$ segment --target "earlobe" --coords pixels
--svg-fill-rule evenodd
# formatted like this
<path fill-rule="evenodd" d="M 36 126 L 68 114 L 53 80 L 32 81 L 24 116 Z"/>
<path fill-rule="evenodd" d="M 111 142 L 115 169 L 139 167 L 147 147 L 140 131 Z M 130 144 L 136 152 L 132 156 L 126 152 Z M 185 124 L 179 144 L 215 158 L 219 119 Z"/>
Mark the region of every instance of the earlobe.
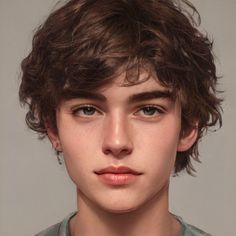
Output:
<path fill-rule="evenodd" d="M 52 145 L 55 150 L 61 152 L 62 150 L 61 144 L 60 141 L 58 134 L 56 130 L 47 125 L 46 124 L 47 135 Z"/>
<path fill-rule="evenodd" d="M 191 127 L 183 132 L 180 138 L 177 150 L 178 152 L 182 152 L 186 151 L 191 148 L 197 139 L 198 135 L 198 124 L 195 124 L 197 125 Z"/>

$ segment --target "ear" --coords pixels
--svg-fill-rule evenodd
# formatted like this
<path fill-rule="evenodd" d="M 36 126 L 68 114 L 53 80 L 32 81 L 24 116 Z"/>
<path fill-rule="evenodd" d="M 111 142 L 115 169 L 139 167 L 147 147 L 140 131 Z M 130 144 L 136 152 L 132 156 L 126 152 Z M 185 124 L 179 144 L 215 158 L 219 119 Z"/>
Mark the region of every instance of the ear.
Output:
<path fill-rule="evenodd" d="M 47 134 L 49 139 L 51 143 L 53 148 L 57 151 L 61 152 L 62 150 L 60 139 L 58 135 L 58 133 L 55 129 L 55 128 L 50 127 L 47 123 L 45 126 L 46 126 Z"/>
<path fill-rule="evenodd" d="M 198 135 L 198 122 L 196 122 L 196 124 L 192 126 L 187 129 L 182 131 L 181 134 L 177 150 L 179 152 L 183 152 L 188 150 L 189 149 L 190 149 L 197 139 Z"/>

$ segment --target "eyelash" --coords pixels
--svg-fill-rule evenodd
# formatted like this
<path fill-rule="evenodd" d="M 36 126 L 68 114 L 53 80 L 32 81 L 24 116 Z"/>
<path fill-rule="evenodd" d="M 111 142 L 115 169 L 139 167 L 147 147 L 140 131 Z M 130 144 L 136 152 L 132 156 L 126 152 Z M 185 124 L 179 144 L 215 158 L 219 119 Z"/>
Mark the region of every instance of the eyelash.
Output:
<path fill-rule="evenodd" d="M 101 113 L 99 109 L 96 107 L 92 105 L 88 104 L 89 105 L 82 105 L 77 107 L 73 109 L 72 110 L 72 114 L 76 116 L 76 115 L 81 116 L 90 116 L 94 115 L 95 111 L 96 112 Z M 86 109 L 92 109 L 92 110 L 94 113 L 89 115 L 87 114 L 88 115 L 84 114 L 82 115 L 76 114 L 80 111 L 81 111 L 85 112 Z"/>
<path fill-rule="evenodd" d="M 165 111 L 165 109 L 164 108 L 157 105 L 153 105 L 147 104 L 149 105 L 144 105 L 139 107 L 137 111 L 133 113 L 136 115 L 141 112 L 143 112 L 143 116 L 148 117 L 155 117 L 159 115 L 164 113 Z M 87 104 L 83 105 L 82 105 L 73 109 L 72 110 L 72 114 L 76 116 L 83 116 L 85 117 L 92 116 L 96 113 L 102 114 L 102 112 L 95 106 L 89 104 L 85 105 Z M 89 113 L 90 112 L 92 111 L 92 114 L 85 114 L 86 108 Z M 145 114 L 146 111 L 152 113 L 150 114 Z M 84 114 L 78 114 L 81 110 Z M 88 110 L 88 109 L 92 109 L 89 111 Z M 149 111 L 147 111 L 148 110 L 149 108 Z M 145 112 L 145 108 L 146 110 Z"/>
<path fill-rule="evenodd" d="M 141 106 L 136 113 L 141 112 L 139 111 L 144 111 L 144 109 L 150 109 L 148 110 L 154 113 L 147 115 L 144 114 L 145 117 L 152 117 L 157 116 L 164 113 L 165 111 L 165 109 L 164 108 L 157 105 L 143 105 L 145 106 Z"/>

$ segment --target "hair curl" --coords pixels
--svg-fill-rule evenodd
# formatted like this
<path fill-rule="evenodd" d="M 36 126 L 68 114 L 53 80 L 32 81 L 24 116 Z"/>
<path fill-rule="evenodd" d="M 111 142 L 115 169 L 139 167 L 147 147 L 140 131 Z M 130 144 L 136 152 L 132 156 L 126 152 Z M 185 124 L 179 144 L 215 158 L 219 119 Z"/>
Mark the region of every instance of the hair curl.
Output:
<path fill-rule="evenodd" d="M 33 38 L 32 52 L 22 61 L 22 79 L 19 94 L 21 103 L 29 105 L 26 117 L 27 125 L 33 130 L 45 137 L 47 133 L 45 121 L 49 122 L 50 126 L 56 128 L 55 111 L 61 100 L 71 98 L 81 89 L 91 90 L 96 89 L 109 83 L 121 73 L 126 73 L 126 79 L 129 85 L 136 83 L 141 69 L 151 67 L 157 76 L 161 84 L 172 89 L 175 94 L 181 98 L 182 108 L 182 129 L 185 130 L 194 125 L 194 121 L 198 121 L 198 138 L 194 145 L 187 151 L 178 153 L 175 165 L 175 174 L 184 169 L 191 175 L 194 170 L 191 162 L 192 158 L 199 162 L 198 143 L 209 127 L 222 123 L 220 105 L 222 100 L 218 97 L 216 88 L 218 79 L 212 52 L 212 43 L 207 36 L 202 34 L 197 28 L 200 23 L 200 17 L 194 6 L 189 1 L 154 0 L 72 0 L 60 8 L 51 13 L 45 23 L 39 27 Z"/>

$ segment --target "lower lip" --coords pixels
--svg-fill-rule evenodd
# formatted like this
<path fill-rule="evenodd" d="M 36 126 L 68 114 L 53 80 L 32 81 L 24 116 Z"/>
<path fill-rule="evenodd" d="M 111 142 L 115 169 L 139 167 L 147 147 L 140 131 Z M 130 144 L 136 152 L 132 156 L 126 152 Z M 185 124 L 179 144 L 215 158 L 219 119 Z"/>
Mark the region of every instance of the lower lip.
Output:
<path fill-rule="evenodd" d="M 111 173 L 105 173 L 103 174 L 99 174 L 98 176 L 100 180 L 106 184 L 116 186 L 125 185 L 129 184 L 133 182 L 137 179 L 138 175 L 136 175 L 128 173 L 121 174 Z"/>

